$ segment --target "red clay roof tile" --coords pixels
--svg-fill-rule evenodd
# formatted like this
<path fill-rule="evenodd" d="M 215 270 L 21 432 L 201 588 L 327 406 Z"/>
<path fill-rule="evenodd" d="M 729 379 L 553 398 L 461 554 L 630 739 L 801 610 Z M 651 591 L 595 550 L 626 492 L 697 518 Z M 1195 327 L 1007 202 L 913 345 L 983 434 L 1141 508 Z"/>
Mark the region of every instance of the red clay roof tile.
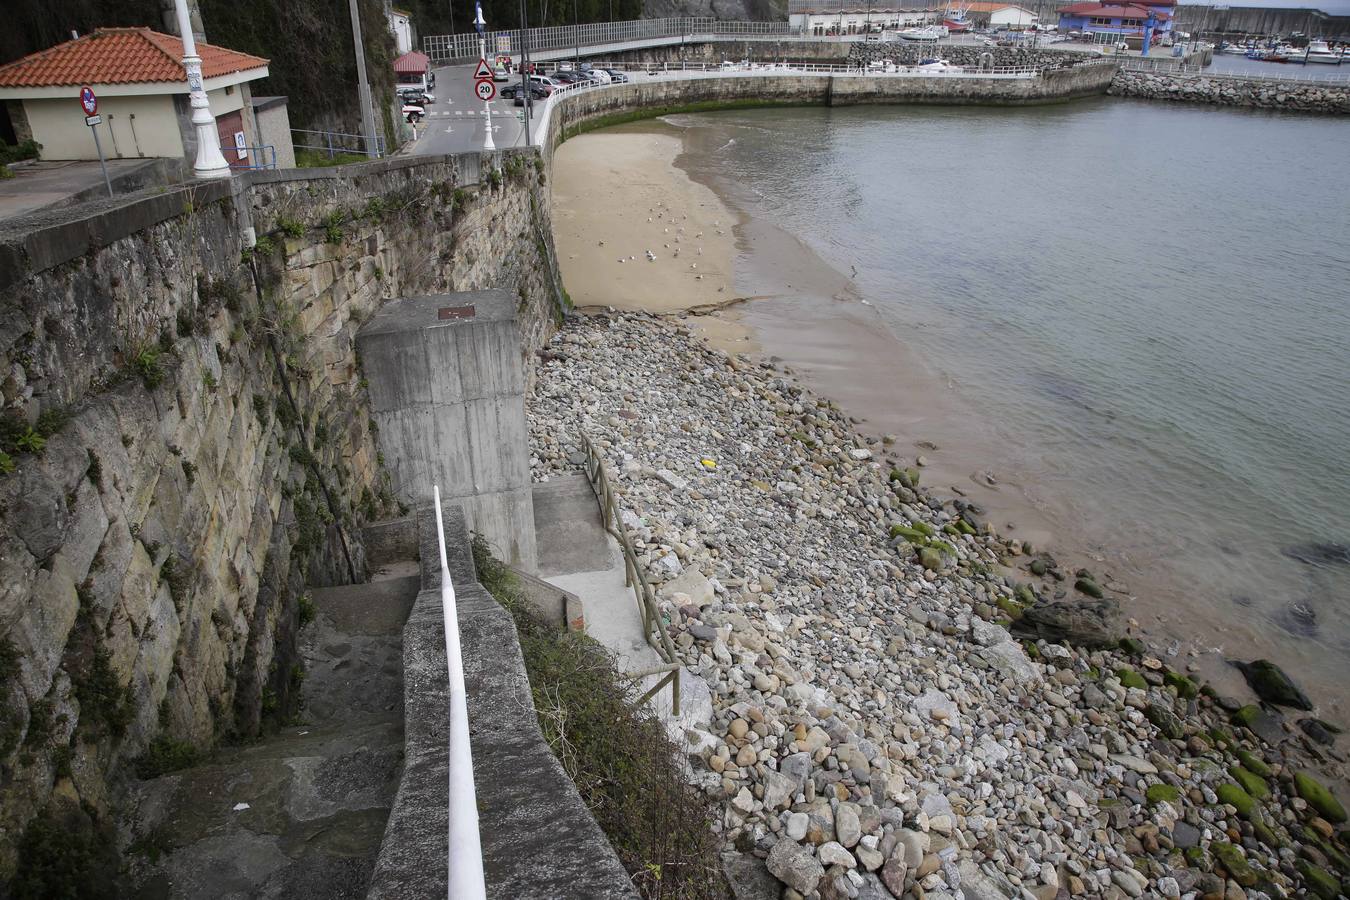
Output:
<path fill-rule="evenodd" d="M 142 27 L 101 29 L 82 37 L 27 56 L 0 68 L 0 87 L 37 87 L 169 82 L 185 81 L 185 73 L 181 62 L 183 47 L 181 39 Z M 197 43 L 197 51 L 202 60 L 203 77 L 207 79 L 267 65 L 269 60 L 205 43 Z"/>

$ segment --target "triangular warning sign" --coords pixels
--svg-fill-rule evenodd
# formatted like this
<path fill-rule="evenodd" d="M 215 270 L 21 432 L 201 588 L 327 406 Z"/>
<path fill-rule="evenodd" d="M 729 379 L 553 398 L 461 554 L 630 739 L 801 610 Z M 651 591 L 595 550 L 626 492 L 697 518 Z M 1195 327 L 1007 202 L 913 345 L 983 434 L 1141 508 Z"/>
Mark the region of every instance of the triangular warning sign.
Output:
<path fill-rule="evenodd" d="M 474 80 L 491 79 L 493 76 L 492 71 L 485 59 L 479 59 L 474 76 Z"/>

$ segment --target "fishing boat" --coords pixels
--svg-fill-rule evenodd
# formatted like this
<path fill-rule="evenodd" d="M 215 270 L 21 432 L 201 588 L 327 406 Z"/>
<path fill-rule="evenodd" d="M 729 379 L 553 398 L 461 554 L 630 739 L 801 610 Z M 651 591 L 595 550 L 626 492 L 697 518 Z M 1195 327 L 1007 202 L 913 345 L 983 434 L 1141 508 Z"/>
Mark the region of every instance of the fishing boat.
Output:
<path fill-rule="evenodd" d="M 1339 50 L 1331 50 L 1326 40 L 1314 40 L 1309 42 L 1305 56 L 1306 62 L 1313 63 L 1340 64 L 1344 58 L 1343 52 Z"/>
<path fill-rule="evenodd" d="M 959 7 L 953 12 L 949 6 L 943 18 L 943 25 L 948 29 L 949 33 L 958 34 L 968 32 L 971 26 L 967 16 L 968 7 Z"/>

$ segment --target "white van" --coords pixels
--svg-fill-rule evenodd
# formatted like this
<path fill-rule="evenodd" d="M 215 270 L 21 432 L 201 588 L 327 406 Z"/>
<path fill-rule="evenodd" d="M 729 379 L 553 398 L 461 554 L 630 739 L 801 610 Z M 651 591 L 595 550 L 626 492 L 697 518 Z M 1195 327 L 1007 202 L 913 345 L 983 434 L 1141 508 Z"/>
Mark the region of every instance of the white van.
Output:
<path fill-rule="evenodd" d="M 547 94 L 551 94 L 556 91 L 561 87 L 560 83 L 546 76 L 538 75 L 530 75 L 530 84 L 535 87 L 542 89 Z"/>

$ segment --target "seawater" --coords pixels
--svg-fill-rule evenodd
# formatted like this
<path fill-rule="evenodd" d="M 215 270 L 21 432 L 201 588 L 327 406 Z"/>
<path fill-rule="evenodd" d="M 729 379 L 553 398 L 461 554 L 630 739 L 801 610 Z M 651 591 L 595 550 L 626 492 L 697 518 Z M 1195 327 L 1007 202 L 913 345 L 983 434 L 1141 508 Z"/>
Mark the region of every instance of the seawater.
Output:
<path fill-rule="evenodd" d="M 1140 583 L 1157 584 L 1193 628 L 1239 626 L 1250 652 L 1271 656 L 1334 699 L 1350 672 L 1350 565 L 1298 561 L 1286 549 L 1305 543 L 1350 543 L 1350 124 L 1344 120 L 1105 99 L 1020 109 L 888 107 L 742 111 L 669 117 L 687 135 L 683 165 L 754 219 L 771 220 L 853 281 L 855 296 L 959 399 L 987 432 L 990 470 L 1032 483 L 1059 527 L 1057 543 L 1126 548 Z"/>

